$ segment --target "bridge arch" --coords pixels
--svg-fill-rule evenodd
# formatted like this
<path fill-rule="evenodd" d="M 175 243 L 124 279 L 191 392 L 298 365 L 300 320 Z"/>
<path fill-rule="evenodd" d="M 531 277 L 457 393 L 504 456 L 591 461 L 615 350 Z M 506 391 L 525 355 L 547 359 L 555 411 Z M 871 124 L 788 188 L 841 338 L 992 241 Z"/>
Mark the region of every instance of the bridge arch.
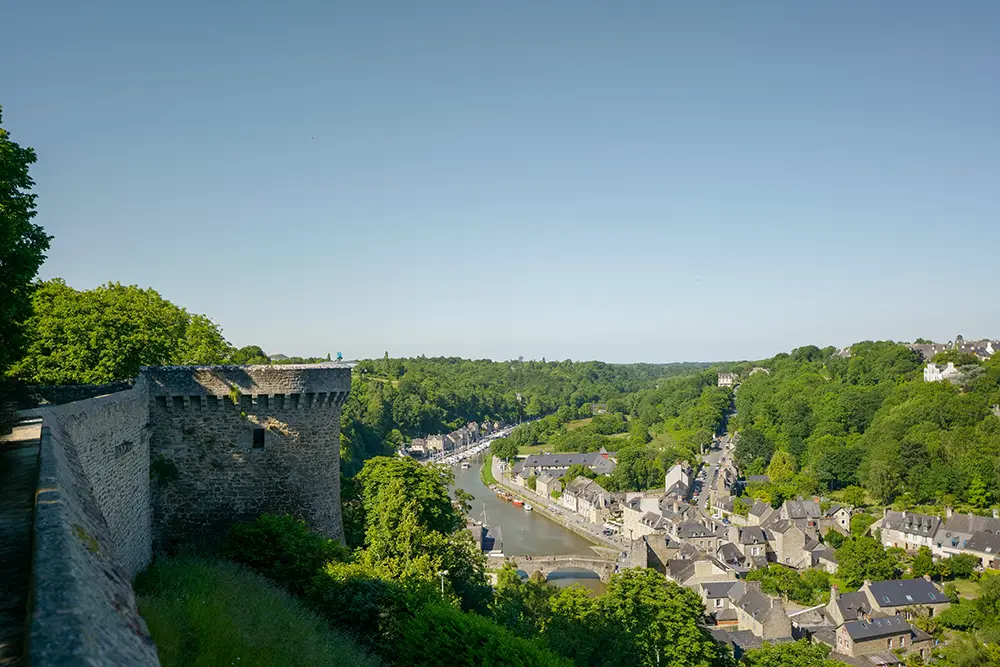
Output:
<path fill-rule="evenodd" d="M 610 579 L 611 575 L 618 571 L 619 563 L 613 560 L 584 556 L 520 556 L 516 557 L 509 557 L 494 565 L 500 567 L 505 563 L 509 563 L 529 577 L 537 572 L 547 579 L 551 574 L 569 569 L 575 569 L 586 570 L 597 575 L 602 582 L 607 583 Z"/>

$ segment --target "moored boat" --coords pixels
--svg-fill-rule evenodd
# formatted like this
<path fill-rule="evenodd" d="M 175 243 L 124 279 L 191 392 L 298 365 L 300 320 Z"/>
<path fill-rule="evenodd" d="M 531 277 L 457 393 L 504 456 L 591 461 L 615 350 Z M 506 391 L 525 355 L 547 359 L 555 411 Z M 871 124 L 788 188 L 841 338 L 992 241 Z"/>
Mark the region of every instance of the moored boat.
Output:
<path fill-rule="evenodd" d="M 522 500 L 518 499 L 515 499 L 512 501 L 515 506 L 521 506 L 524 504 Z"/>
<path fill-rule="evenodd" d="M 527 511 L 532 511 L 533 509 L 531 505 L 529 504 L 525 504 L 524 506 L 524 510 Z"/>

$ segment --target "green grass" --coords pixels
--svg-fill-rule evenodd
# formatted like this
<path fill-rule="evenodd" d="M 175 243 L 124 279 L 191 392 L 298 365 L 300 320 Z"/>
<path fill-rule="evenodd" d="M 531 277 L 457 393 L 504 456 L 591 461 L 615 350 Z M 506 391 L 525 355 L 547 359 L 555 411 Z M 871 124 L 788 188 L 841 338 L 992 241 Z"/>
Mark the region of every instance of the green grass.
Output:
<path fill-rule="evenodd" d="M 593 418 L 586 418 L 570 421 L 565 423 L 565 427 L 567 431 L 571 431 L 585 426 L 591 422 Z"/>
<path fill-rule="evenodd" d="M 493 455 L 491 453 L 487 453 L 484 459 L 484 462 L 480 472 L 481 479 L 485 485 L 489 486 L 497 483 L 492 473 L 492 467 L 491 467 Z"/>
<path fill-rule="evenodd" d="M 260 576 L 238 565 L 229 562 L 188 558 L 184 559 L 161 559 L 136 579 L 139 608 L 157 645 L 162 667 L 373 667 L 384 664 L 348 637 L 331 629 L 302 603 Z"/>
<path fill-rule="evenodd" d="M 967 598 L 974 598 L 979 596 L 980 592 L 980 586 L 978 582 L 958 579 L 951 582 L 955 585 L 962 597 Z"/>

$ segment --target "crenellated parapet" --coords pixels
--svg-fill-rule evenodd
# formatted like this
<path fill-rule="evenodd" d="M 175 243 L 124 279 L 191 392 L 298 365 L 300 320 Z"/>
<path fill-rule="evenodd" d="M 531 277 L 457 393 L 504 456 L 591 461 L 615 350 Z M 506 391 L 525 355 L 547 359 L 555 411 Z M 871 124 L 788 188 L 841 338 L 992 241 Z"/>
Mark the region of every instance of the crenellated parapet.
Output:
<path fill-rule="evenodd" d="M 144 367 L 140 373 L 147 379 L 152 406 L 169 410 L 198 409 L 274 409 L 283 410 L 318 409 L 343 405 L 351 386 L 350 368 L 345 364 L 326 363 L 306 365 L 205 366 L 201 367 Z"/>

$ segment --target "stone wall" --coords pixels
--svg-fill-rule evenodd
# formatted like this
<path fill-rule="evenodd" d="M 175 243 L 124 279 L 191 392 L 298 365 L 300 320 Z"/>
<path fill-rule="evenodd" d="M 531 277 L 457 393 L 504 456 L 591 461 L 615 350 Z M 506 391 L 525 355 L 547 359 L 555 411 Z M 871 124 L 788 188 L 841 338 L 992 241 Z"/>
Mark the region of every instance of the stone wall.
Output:
<path fill-rule="evenodd" d="M 65 665 L 154 667 L 159 665 L 155 647 L 137 607 L 130 583 L 130 572 L 118 558 L 117 547 L 94 494 L 78 447 L 57 424 L 56 418 L 50 414 L 44 416 L 41 434 L 39 480 L 33 528 L 32 590 L 28 663 L 35 667 L 61 667 Z"/>
<path fill-rule="evenodd" d="M 66 446 L 70 445 L 93 492 L 93 496 L 106 524 L 119 561 L 131 577 L 150 563 L 152 548 L 149 457 L 148 393 L 144 379 L 140 379 L 131 390 L 56 406 L 44 407 L 22 413 L 41 416 L 55 438 Z"/>
<path fill-rule="evenodd" d="M 300 365 L 192 368 L 184 367 L 143 369 L 143 375 L 149 387 L 154 528 L 157 550 L 171 551 L 181 543 L 216 538 L 231 522 L 253 519 L 263 512 L 290 513 L 305 520 L 313 529 L 340 540 L 343 532 L 340 502 L 340 409 L 350 389 L 350 369 L 338 364 Z"/>
<path fill-rule="evenodd" d="M 126 391 L 134 386 L 135 380 L 126 380 L 98 385 L 80 385 L 32 386 L 27 388 L 28 400 L 33 401 L 31 405 L 42 405 L 46 404 L 59 405 L 119 392 Z"/>

